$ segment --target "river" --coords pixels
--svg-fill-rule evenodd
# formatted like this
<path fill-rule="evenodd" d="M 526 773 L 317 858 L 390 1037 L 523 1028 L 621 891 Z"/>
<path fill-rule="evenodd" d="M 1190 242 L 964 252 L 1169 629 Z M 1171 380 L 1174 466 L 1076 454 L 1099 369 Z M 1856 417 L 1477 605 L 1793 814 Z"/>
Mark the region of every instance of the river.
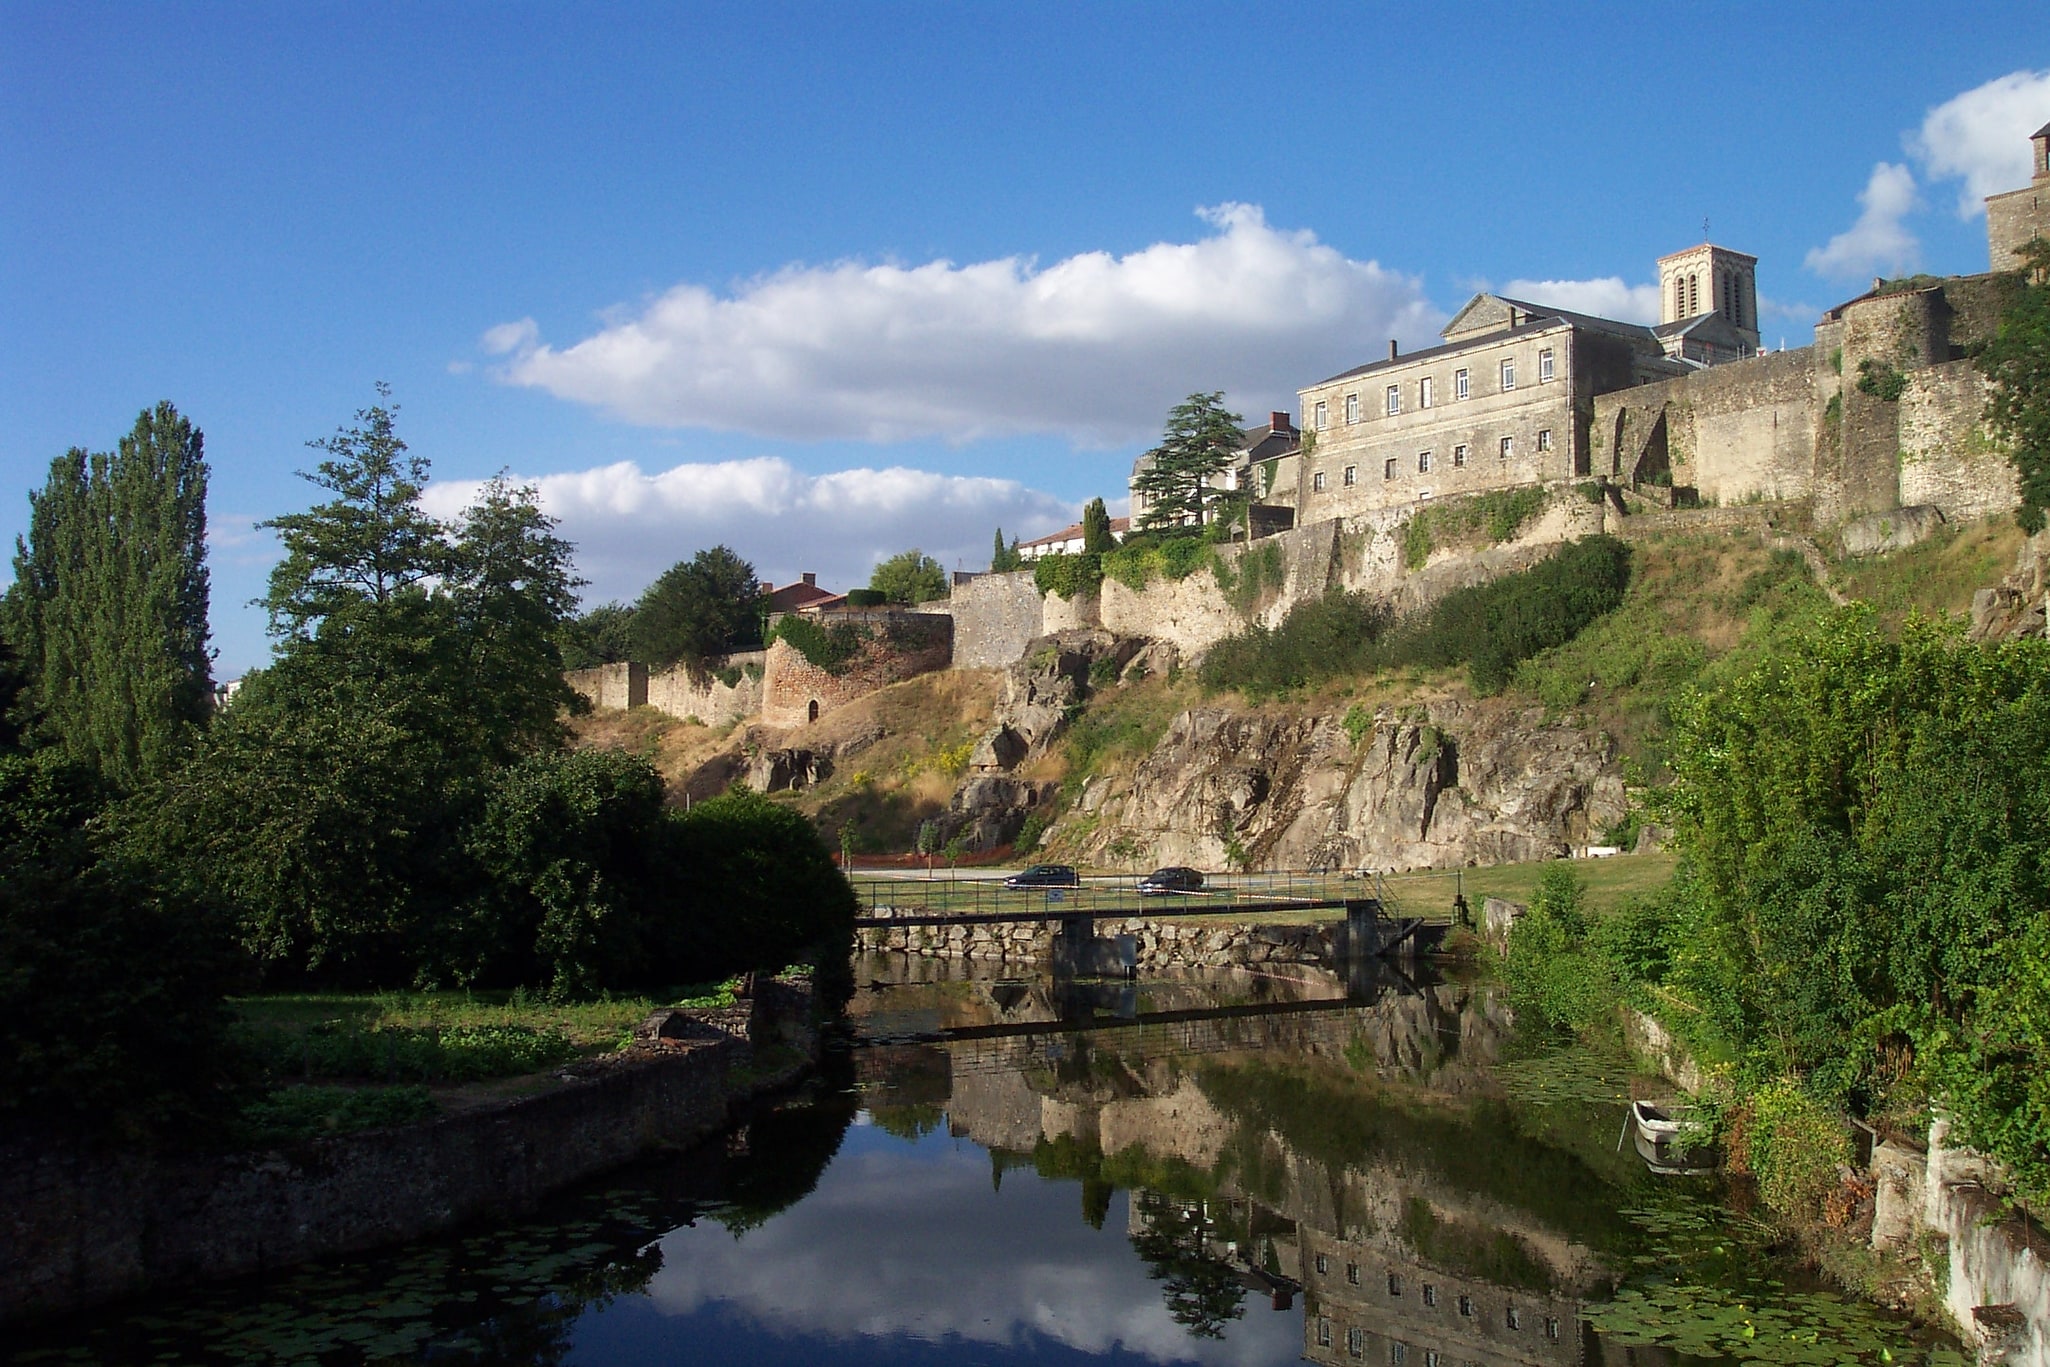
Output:
<path fill-rule="evenodd" d="M 1523 1034 L 1490 984 L 1365 968 L 1346 979 L 1313 969 L 1087 985 L 995 977 L 993 969 L 871 955 L 859 962 L 848 1046 L 816 1081 L 709 1145 L 645 1162 L 557 1198 L 525 1219 L 276 1277 L 196 1290 L 47 1324 L 0 1349 L 5 1363 L 386 1362 L 545 1364 L 760 1363 L 1369 1363 L 1404 1367 L 1709 1362 L 1962 1364 L 1955 1344 L 1820 1287 L 1776 1247 L 1770 1230 L 1713 1179 L 1654 1177 L 1620 1136 L 1627 1098 L 1661 1090 L 1616 1054 Z"/>

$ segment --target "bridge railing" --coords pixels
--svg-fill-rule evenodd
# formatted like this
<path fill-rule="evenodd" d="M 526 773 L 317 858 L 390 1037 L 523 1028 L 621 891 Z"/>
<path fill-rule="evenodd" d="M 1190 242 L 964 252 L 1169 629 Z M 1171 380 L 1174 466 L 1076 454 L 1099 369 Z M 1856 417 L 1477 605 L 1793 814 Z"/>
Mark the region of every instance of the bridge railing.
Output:
<path fill-rule="evenodd" d="M 1453 918 L 1451 907 L 1399 906 L 1374 876 L 1321 870 L 1290 870 L 1208 875 L 1200 892 L 1141 896 L 1137 890 L 1138 874 L 1085 876 L 1077 887 L 1006 889 L 1003 874 L 977 871 L 856 871 L 851 878 L 866 913 L 873 914 L 880 908 L 924 914 L 990 915 L 1039 911 L 1128 912 L 1134 916 L 1167 910 L 1180 917 L 1212 908 L 1219 916 L 1233 916 L 1242 907 L 1261 907 L 1264 918 L 1287 918 L 1287 904 L 1302 903 L 1305 918 L 1330 919 L 1332 903 L 1380 896 L 1390 913 L 1441 921 Z"/>

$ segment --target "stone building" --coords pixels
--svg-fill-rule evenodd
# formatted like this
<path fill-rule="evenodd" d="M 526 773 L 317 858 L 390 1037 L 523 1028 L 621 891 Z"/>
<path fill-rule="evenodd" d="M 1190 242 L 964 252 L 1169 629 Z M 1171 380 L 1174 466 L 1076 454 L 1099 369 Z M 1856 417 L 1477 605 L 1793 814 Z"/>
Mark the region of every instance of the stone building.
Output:
<path fill-rule="evenodd" d="M 1654 329 L 1491 294 L 1476 295 L 1443 329 L 1444 344 L 1404 356 L 1391 341 L 1388 358 L 1334 376 L 1299 392 L 1310 451 L 1297 461 L 1295 503 L 1297 525 L 1440 497 L 1572 478 L 1590 471 L 1589 425 L 1595 396 L 1688 372 L 1690 364 L 1671 358 Z"/>
<path fill-rule="evenodd" d="M 2019 189 L 1990 196 L 1986 199 L 1990 268 L 1994 271 L 2011 271 L 2021 267 L 2019 249 L 2037 236 L 2050 238 L 2050 123 L 2032 134 L 2033 172 L 2031 183 Z"/>
<path fill-rule="evenodd" d="M 1659 259 L 1661 323 L 1653 330 L 1670 358 L 1701 366 L 1720 364 L 1749 358 L 1759 350 L 1755 277 L 1757 258 L 1710 244 L 1703 244 Z"/>

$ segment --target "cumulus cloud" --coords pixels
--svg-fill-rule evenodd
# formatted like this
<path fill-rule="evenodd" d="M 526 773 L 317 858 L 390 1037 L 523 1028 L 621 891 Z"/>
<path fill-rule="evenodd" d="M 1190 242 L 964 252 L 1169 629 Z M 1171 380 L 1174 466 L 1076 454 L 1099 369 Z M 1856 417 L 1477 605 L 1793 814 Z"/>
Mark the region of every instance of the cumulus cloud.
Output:
<path fill-rule="evenodd" d="M 905 468 L 853 469 L 821 475 L 804 474 L 778 457 L 682 464 L 651 474 L 630 462 L 530 479 L 545 510 L 560 521 L 560 532 L 575 545 L 587 603 L 634 598 L 664 569 L 706 547 L 726 543 L 764 576 L 782 584 L 809 570 L 835 591 L 865 585 L 875 562 L 916 545 L 948 568 L 986 569 L 994 528 L 1028 539 L 1071 523 L 1079 511 L 1075 506 L 1010 479 L 952 476 Z M 476 497 L 478 481 L 443 481 L 429 487 L 422 501 L 435 516 L 452 517 Z"/>
<path fill-rule="evenodd" d="M 1155 1362 L 1282 1364 L 1298 1360 L 1303 1342 L 1301 1313 L 1277 1314 L 1254 1301 L 1220 1340 L 1197 1339 L 1170 1318 L 1161 1291 L 1122 1236 L 1124 1210 L 1116 1209 L 1099 1232 L 1077 1218 L 1073 1185 L 1021 1177 L 992 1192 L 987 1159 L 980 1149 L 956 1149 L 947 1141 L 849 1154 L 844 1148 L 811 1196 L 737 1242 L 711 1222 L 677 1231 L 663 1240 L 664 1264 L 647 1291 L 658 1311 L 685 1317 L 718 1305 L 773 1333 L 839 1339 L 905 1339 L 1028 1347 L 1044 1339 L 1088 1355 L 1122 1352 Z"/>
<path fill-rule="evenodd" d="M 596 407 L 637 425 L 716 428 L 778 438 L 970 439 L 1003 434 L 1049 433 L 1094 446 L 1155 435 L 1167 408 L 1193 389 L 1222 389 L 1241 411 L 1259 411 L 1285 401 L 1304 382 L 1360 362 L 1391 336 L 1411 345 L 1431 338 L 1444 317 L 1423 296 L 1419 280 L 1344 255 L 1307 232 L 1273 228 L 1256 205 L 1228 204 L 1200 212 L 1211 230 L 1194 242 L 1156 244 L 1123 256 L 1089 251 L 1044 267 L 1024 256 L 970 263 L 793 265 L 720 292 L 685 282 L 636 310 L 616 311 L 598 332 L 562 348 L 546 342 L 531 318 L 500 324 L 481 339 L 502 380 Z"/>
<path fill-rule="evenodd" d="M 1498 292 L 1509 297 L 1606 318 L 1650 325 L 1660 322 L 1660 294 L 1657 284 L 1629 285 L 1617 276 L 1587 280 L 1512 280 Z"/>
<path fill-rule="evenodd" d="M 1826 246 L 1810 249 L 1803 262 L 1809 270 L 1831 279 L 1848 279 L 1880 273 L 1898 274 L 1913 267 L 1919 259 L 1920 242 L 1902 221 L 1919 204 L 1914 176 L 1905 165 L 1881 162 L 1874 167 L 1865 189 L 1857 196 L 1862 210 L 1852 228 L 1831 238 Z"/>
<path fill-rule="evenodd" d="M 1907 146 L 1933 180 L 1959 178 L 1957 216 L 1968 219 L 1984 212 L 1984 197 L 2027 185 L 2031 175 L 2029 135 L 2050 120 L 2050 71 L 2021 70 L 2002 76 L 1963 93 L 1929 111 L 1920 129 L 1906 138 Z"/>

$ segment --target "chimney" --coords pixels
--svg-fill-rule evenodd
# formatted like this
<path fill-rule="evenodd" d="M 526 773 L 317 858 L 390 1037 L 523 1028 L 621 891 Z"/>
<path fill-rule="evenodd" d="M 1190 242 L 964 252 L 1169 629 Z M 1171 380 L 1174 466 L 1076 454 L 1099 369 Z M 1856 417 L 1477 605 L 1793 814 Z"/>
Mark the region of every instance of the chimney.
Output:
<path fill-rule="evenodd" d="M 802 572 L 801 579 L 804 585 L 810 587 L 816 587 L 816 572 Z"/>
<path fill-rule="evenodd" d="M 1390 339 L 1388 346 L 1388 359 L 1391 361 L 1398 359 L 1399 353 L 1398 343 L 1396 339 Z"/>
<path fill-rule="evenodd" d="M 1282 411 L 1270 411 L 1270 429 L 1277 432 L 1293 430 L 1293 424 L 1289 414 Z"/>

